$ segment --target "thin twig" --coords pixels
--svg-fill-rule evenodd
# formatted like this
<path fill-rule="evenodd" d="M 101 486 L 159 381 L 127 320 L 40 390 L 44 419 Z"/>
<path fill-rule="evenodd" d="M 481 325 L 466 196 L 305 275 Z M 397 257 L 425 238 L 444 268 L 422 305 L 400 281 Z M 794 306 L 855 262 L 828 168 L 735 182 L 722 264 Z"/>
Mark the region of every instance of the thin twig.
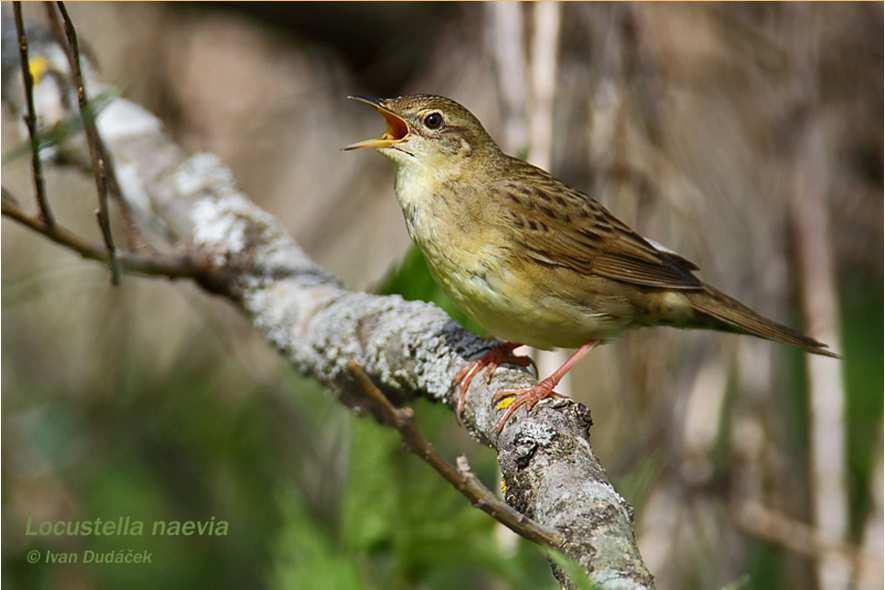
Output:
<path fill-rule="evenodd" d="M 82 118 L 91 160 L 93 165 L 93 173 L 98 194 L 99 208 L 96 215 L 108 253 L 108 260 L 111 270 L 112 284 L 119 285 L 119 266 L 117 262 L 116 251 L 109 222 L 107 174 L 105 167 L 105 161 L 100 148 L 100 141 L 91 107 L 89 103 L 80 65 L 80 56 L 79 45 L 75 29 L 63 2 L 59 1 L 57 5 L 63 20 L 65 32 L 70 50 L 69 59 L 77 93 L 80 112 Z"/>
<path fill-rule="evenodd" d="M 120 204 L 120 210 L 125 226 L 128 247 L 132 250 L 146 246 L 147 242 L 133 219 L 131 204 L 121 196 L 120 184 L 116 176 L 116 169 L 113 163 L 112 155 L 106 146 L 103 137 L 96 133 L 98 152 L 105 165 L 105 171 L 110 196 Z M 58 44 L 63 48 L 70 64 L 73 60 L 71 49 L 66 40 L 66 35 L 54 2 L 44 2 L 52 33 Z M 88 45 L 82 48 L 87 57 L 94 62 L 96 58 L 88 50 Z"/>
<path fill-rule="evenodd" d="M 55 2 L 49 1 L 44 2 L 46 10 L 47 18 L 52 33 L 59 45 L 65 53 L 70 64 L 73 58 L 66 40 L 63 26 L 59 17 L 58 12 L 55 6 Z"/>
<path fill-rule="evenodd" d="M 41 217 L 48 227 L 53 227 L 55 223 L 46 195 L 41 159 L 39 153 L 39 140 L 37 134 L 37 119 L 33 96 L 33 76 L 30 70 L 28 42 L 21 11 L 21 2 L 13 2 L 13 8 L 18 38 L 22 75 L 28 112 L 24 119 L 28 129 L 31 147 L 33 176 L 36 198 Z"/>
<path fill-rule="evenodd" d="M 558 532 L 543 527 L 496 497 L 471 471 L 465 457 L 459 457 L 457 468 L 446 461 L 435 451 L 432 445 L 414 425 L 414 411 L 410 408 L 395 408 L 384 394 L 371 380 L 355 361 L 348 362 L 348 368 L 385 423 L 397 429 L 409 450 L 426 462 L 461 493 L 470 500 L 472 504 L 512 530 L 517 534 L 534 542 L 558 549 L 564 542 L 564 537 Z"/>
<path fill-rule="evenodd" d="M 109 255 L 106 249 L 85 240 L 69 230 L 59 225 L 50 226 L 42 219 L 28 215 L 15 205 L 17 201 L 4 186 L 2 190 L 2 215 L 20 224 L 77 253 L 87 259 L 107 263 Z M 192 278 L 207 284 L 210 272 L 196 264 L 190 257 L 179 257 L 143 256 L 123 251 L 116 253 L 119 262 L 125 270 L 153 276 L 161 276 L 173 279 Z"/>

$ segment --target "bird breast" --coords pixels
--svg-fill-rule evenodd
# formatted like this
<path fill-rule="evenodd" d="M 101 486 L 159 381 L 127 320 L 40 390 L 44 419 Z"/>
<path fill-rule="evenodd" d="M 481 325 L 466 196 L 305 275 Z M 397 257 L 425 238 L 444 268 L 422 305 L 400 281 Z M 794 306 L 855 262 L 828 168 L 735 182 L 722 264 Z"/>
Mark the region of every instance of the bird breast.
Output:
<path fill-rule="evenodd" d="M 443 175 L 431 167 L 418 166 L 408 167 L 399 167 L 396 183 L 396 194 L 402 209 L 409 234 L 422 251 L 439 282 L 445 282 L 445 277 L 451 276 L 456 281 L 466 275 L 478 272 L 483 260 L 496 260 L 495 240 L 491 235 L 494 231 L 493 227 L 482 219 L 482 210 L 472 189 L 452 174 Z"/>
<path fill-rule="evenodd" d="M 396 179 L 397 196 L 403 210 L 409 234 L 424 254 L 431 272 L 448 296 L 491 335 L 501 339 L 524 343 L 543 348 L 579 346 L 594 336 L 607 336 L 619 330 L 623 324 L 607 314 L 592 309 L 585 300 L 579 304 L 550 291 L 550 286 L 562 281 L 539 275 L 540 268 L 530 263 L 518 252 L 510 234 L 501 220 L 501 212 L 487 196 L 478 194 L 475 187 L 451 179 L 441 183 L 431 174 L 416 176 L 401 172 Z"/>

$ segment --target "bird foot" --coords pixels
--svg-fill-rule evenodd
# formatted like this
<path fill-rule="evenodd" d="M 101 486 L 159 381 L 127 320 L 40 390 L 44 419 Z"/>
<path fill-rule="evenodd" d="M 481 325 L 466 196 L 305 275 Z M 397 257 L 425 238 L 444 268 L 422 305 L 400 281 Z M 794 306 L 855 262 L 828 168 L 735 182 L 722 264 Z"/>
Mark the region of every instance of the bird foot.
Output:
<path fill-rule="evenodd" d="M 508 342 L 487 351 L 478 359 L 460 370 L 454 380 L 459 389 L 456 407 L 456 415 L 460 422 L 462 416 L 467 395 L 471 382 L 480 371 L 485 371 L 486 383 L 490 383 L 496 369 L 502 364 L 510 364 L 524 367 L 532 366 L 537 374 L 537 368 L 531 357 L 520 355 L 514 355 L 512 351 L 522 345 L 516 343 Z"/>
<path fill-rule="evenodd" d="M 513 414 L 521 407 L 525 406 L 529 413 L 539 401 L 551 397 L 568 398 L 554 391 L 558 381 L 548 377 L 536 385 L 528 388 L 514 389 L 503 389 L 497 392 L 493 399 L 496 409 L 506 409 L 505 413 L 498 421 L 495 428 L 496 432 L 500 433 Z"/>

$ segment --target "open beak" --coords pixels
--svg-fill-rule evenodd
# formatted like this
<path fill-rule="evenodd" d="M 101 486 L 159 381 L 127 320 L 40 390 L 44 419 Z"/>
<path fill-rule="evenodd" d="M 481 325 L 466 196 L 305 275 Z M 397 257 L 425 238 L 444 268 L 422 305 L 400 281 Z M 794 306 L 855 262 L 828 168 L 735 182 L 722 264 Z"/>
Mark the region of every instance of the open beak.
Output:
<path fill-rule="evenodd" d="M 355 143 L 342 149 L 349 150 L 364 148 L 373 148 L 377 149 L 390 147 L 405 140 L 409 133 L 408 125 L 405 120 L 390 110 L 384 107 L 380 99 L 358 96 L 349 96 L 346 98 L 364 103 L 375 109 L 378 113 L 384 117 L 387 126 L 385 131 L 380 138 L 369 139 Z"/>

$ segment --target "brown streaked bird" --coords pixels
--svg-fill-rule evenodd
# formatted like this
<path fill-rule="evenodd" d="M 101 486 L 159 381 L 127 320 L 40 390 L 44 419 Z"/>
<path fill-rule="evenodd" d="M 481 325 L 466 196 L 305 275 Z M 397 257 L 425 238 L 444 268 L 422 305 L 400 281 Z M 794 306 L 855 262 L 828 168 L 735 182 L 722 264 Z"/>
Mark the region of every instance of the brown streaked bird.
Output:
<path fill-rule="evenodd" d="M 638 234 L 590 196 L 559 181 L 543 170 L 502 152 L 473 114 L 452 99 L 431 95 L 417 95 L 386 99 L 348 97 L 367 104 L 383 116 L 388 126 L 382 137 L 353 144 L 345 149 L 375 148 L 396 163 L 395 191 L 404 214 L 408 232 L 423 253 L 433 275 L 450 297 L 491 335 L 505 342 L 470 365 L 455 379 L 460 389 L 457 408 L 460 417 L 470 382 L 480 370 L 493 371 L 501 363 L 529 364 L 529 358 L 512 355 L 513 350 L 524 343 L 541 349 L 578 348 L 562 366 L 530 389 L 498 391 L 494 401 L 514 398 L 496 425 L 499 432 L 519 406 L 531 410 L 538 401 L 556 394 L 554 389 L 563 377 L 593 346 L 611 339 L 627 329 L 659 325 L 724 331 L 751 335 L 799 347 L 811 353 L 838 358 L 826 345 L 766 318 L 698 279 L 694 263 Z"/>

